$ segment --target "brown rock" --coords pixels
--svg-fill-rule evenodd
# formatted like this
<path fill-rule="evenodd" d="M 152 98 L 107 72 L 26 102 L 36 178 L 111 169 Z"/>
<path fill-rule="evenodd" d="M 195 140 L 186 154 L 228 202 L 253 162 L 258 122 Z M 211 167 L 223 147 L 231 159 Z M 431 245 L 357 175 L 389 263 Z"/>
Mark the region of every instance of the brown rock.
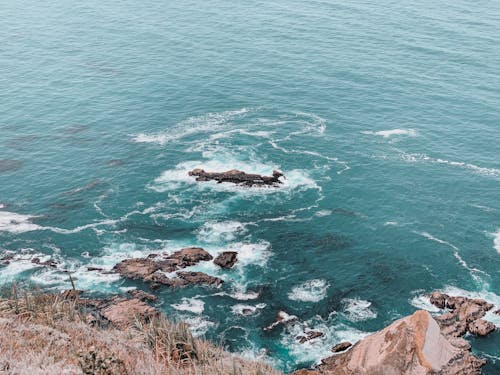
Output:
<path fill-rule="evenodd" d="M 225 251 L 220 254 L 215 258 L 214 263 L 219 266 L 226 269 L 229 269 L 233 267 L 237 260 L 237 252 L 231 251 Z"/>
<path fill-rule="evenodd" d="M 320 373 L 316 371 L 305 369 L 301 369 L 289 374 L 292 375 L 320 375 Z"/>
<path fill-rule="evenodd" d="M 210 276 L 201 272 L 177 272 L 177 276 L 187 284 L 203 284 L 207 285 L 218 286 L 225 282 L 221 279 L 216 277 Z"/>
<path fill-rule="evenodd" d="M 446 337 L 442 335 L 438 324 L 427 311 L 420 310 L 409 316 L 396 321 L 384 329 L 361 340 L 347 352 L 335 355 L 323 360 L 318 368 L 320 372 L 343 375 L 379 375 L 386 374 L 411 375 L 437 373 L 448 374 L 479 374 L 480 369 L 486 361 L 473 356 L 467 351 L 453 345 Z"/>
<path fill-rule="evenodd" d="M 139 259 L 130 259 L 124 260 L 116 265 L 114 268 L 114 270 L 123 276 L 133 279 L 144 279 L 159 269 L 160 265 L 156 262 L 150 259 L 137 258 Z"/>
<path fill-rule="evenodd" d="M 467 328 L 470 333 L 479 336 L 486 336 L 495 330 L 495 326 L 496 325 L 491 322 L 482 319 L 478 319 L 468 324 Z"/>
<path fill-rule="evenodd" d="M 208 252 L 201 248 L 195 247 L 191 247 L 182 249 L 172 254 L 165 259 L 167 260 L 162 262 L 161 269 L 166 272 L 172 272 L 176 270 L 188 267 L 196 264 L 202 261 L 208 261 L 214 259 Z"/>
<path fill-rule="evenodd" d="M 308 331 L 310 332 L 306 332 L 305 335 L 300 335 L 295 338 L 302 344 L 308 341 L 312 340 L 316 338 L 323 337 L 324 335 L 324 333 L 319 331 Z"/>
<path fill-rule="evenodd" d="M 336 353 L 341 352 L 346 350 L 352 346 L 352 343 L 348 342 L 342 342 L 334 346 L 331 350 L 332 352 Z"/>
<path fill-rule="evenodd" d="M 129 327 L 138 319 L 146 321 L 158 314 L 158 311 L 137 298 L 131 299 L 112 299 L 105 307 L 100 310 L 101 315 L 115 326 L 122 329 Z"/>
<path fill-rule="evenodd" d="M 150 301 L 152 302 L 157 301 L 158 297 L 152 294 L 148 293 L 144 291 L 135 289 L 136 290 L 129 290 L 127 293 L 133 297 L 138 299 L 142 301 Z"/>

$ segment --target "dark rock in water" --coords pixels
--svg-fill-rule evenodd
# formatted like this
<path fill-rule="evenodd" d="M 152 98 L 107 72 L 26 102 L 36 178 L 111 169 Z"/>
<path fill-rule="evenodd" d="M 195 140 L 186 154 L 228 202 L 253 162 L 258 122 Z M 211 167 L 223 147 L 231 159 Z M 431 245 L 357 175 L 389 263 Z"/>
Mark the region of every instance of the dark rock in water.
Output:
<path fill-rule="evenodd" d="M 142 301 L 150 301 L 152 302 L 157 301 L 158 297 L 152 294 L 139 290 L 135 289 L 137 290 L 129 290 L 127 293 L 133 297 L 138 299 Z"/>
<path fill-rule="evenodd" d="M 264 176 L 257 174 L 248 174 L 242 171 L 236 170 L 231 170 L 224 172 L 207 172 L 202 169 L 195 169 L 187 173 L 190 176 L 197 176 L 196 181 L 208 181 L 213 180 L 219 183 L 226 182 L 248 186 L 277 186 L 283 182 L 279 178 L 284 176 L 280 171 L 273 171 L 272 176 Z"/>
<path fill-rule="evenodd" d="M 213 285 L 217 286 L 223 283 L 222 279 L 210 276 L 200 272 L 178 272 L 176 276 L 171 278 L 164 274 L 163 272 L 171 273 L 196 264 L 202 261 L 208 261 L 214 258 L 202 248 L 191 247 L 182 249 L 170 255 L 163 257 L 159 255 L 153 254 L 146 258 L 128 259 L 119 263 L 114 267 L 114 271 L 125 277 L 133 279 L 139 279 L 151 284 L 150 285 L 154 290 L 162 285 L 173 287 L 181 287 L 194 284 L 198 284 Z"/>
<path fill-rule="evenodd" d="M 342 342 L 332 347 L 331 351 L 335 353 L 341 352 L 346 350 L 352 346 L 352 343 L 348 342 Z"/>
<path fill-rule="evenodd" d="M 478 319 L 468 324 L 467 329 L 470 333 L 479 336 L 486 336 L 495 330 L 496 328 L 495 324 L 492 323 L 483 319 Z"/>
<path fill-rule="evenodd" d="M 89 266 L 87 266 L 87 270 L 90 271 L 103 271 L 103 269 L 99 267 Z"/>
<path fill-rule="evenodd" d="M 193 284 L 201 284 L 219 286 L 224 282 L 222 279 L 215 277 L 207 275 L 201 272 L 178 272 L 177 276 L 186 283 L 184 285 Z"/>
<path fill-rule="evenodd" d="M 299 318 L 295 315 L 291 315 L 282 310 L 278 311 L 277 316 L 275 322 L 268 326 L 263 329 L 267 331 L 271 330 L 280 325 L 282 325 L 290 323 L 295 321 Z"/>
<path fill-rule="evenodd" d="M 494 314 L 499 315 L 500 315 L 500 309 L 498 309 L 494 311 Z"/>
<path fill-rule="evenodd" d="M 314 339 L 316 338 L 323 337 L 324 335 L 324 333 L 319 331 L 308 331 L 310 332 L 306 332 L 305 335 L 300 335 L 295 338 L 301 343 L 301 344 Z"/>
<path fill-rule="evenodd" d="M 223 252 L 215 258 L 214 263 L 219 266 L 223 268 L 228 269 L 233 267 L 237 260 L 237 252 L 229 251 L 225 251 L 227 252 Z"/>
<path fill-rule="evenodd" d="M 8 172 L 15 171 L 21 168 L 23 163 L 20 161 L 16 160 L 4 159 L 0 159 L 0 172 Z"/>
<path fill-rule="evenodd" d="M 190 266 L 194 265 L 201 261 L 208 261 L 214 258 L 206 251 L 202 248 L 194 247 L 185 248 L 175 252 L 166 258 L 167 262 L 162 262 L 162 270 L 166 272 L 170 272 Z"/>
<path fill-rule="evenodd" d="M 57 262 L 50 260 L 43 262 L 41 262 L 40 258 L 36 257 L 34 258 L 32 258 L 31 261 L 33 264 L 37 264 L 37 265 L 49 267 L 53 268 L 57 268 Z"/>

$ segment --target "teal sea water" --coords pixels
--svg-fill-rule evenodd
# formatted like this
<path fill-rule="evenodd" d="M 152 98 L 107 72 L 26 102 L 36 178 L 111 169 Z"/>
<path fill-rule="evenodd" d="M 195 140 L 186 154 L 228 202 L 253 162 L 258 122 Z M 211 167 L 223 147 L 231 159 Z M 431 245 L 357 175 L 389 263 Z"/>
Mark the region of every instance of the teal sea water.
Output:
<path fill-rule="evenodd" d="M 0 6 L 0 255 L 15 255 L 11 264 L 0 266 L 0 287 L 15 282 L 58 290 L 70 287 L 65 269 L 72 271 L 78 288 L 100 294 L 122 292 L 142 285 L 113 275 L 86 271 L 88 264 L 109 269 L 122 259 L 201 245 L 214 255 L 225 250 L 239 251 L 239 264 L 229 272 L 204 263 L 193 268 L 226 279 L 222 288 L 159 289 L 160 306 L 169 316 L 189 321 L 195 334 L 217 340 L 234 352 L 267 359 L 285 371 L 316 363 L 339 341 L 356 340 L 421 307 L 434 311 L 424 294 L 434 290 L 484 298 L 500 306 L 500 2 L 490 1 L 256 1 L 87 1 L 83 2 L 6 0 Z M 196 183 L 186 173 L 195 166 L 211 170 L 237 169 L 268 174 L 279 168 L 286 176 L 284 187 L 277 189 L 244 188 L 226 184 Z M 484 374 L 500 374 L 500 334 L 498 330 L 486 339 L 471 339 L 474 352 L 489 359 Z M 300 322 L 292 328 L 265 332 L 262 328 L 273 322 L 279 308 L 297 316 Z M 300 345 L 294 338 L 306 329 L 320 329 L 326 337 Z M 32 257 L 58 261 L 58 269 L 35 266 Z M 241 315 L 250 308 L 253 315 Z"/>

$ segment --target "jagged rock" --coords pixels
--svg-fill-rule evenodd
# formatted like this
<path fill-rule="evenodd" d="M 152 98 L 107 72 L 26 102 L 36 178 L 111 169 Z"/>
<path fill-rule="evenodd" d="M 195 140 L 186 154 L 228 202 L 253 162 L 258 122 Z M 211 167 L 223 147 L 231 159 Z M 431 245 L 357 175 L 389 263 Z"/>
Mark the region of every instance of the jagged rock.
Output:
<path fill-rule="evenodd" d="M 194 284 L 201 284 L 217 286 L 221 285 L 224 281 L 221 279 L 216 277 L 210 276 L 201 272 L 178 272 L 177 275 L 185 284 L 183 285 Z"/>
<path fill-rule="evenodd" d="M 138 299 L 142 301 L 150 301 L 152 302 L 157 301 L 158 297 L 154 295 L 141 290 L 133 289 L 135 290 L 129 290 L 127 293 L 133 297 Z"/>
<path fill-rule="evenodd" d="M 116 298 L 103 302 L 104 306 L 99 309 L 99 314 L 115 326 L 123 329 L 130 326 L 138 319 L 147 321 L 158 314 L 158 311 L 139 299 L 135 298 L 129 299 Z"/>
<path fill-rule="evenodd" d="M 469 351 L 453 345 L 441 332 L 438 324 L 427 311 L 420 310 L 409 316 L 396 321 L 384 329 L 361 340 L 345 353 L 337 354 L 323 360 L 318 369 L 319 373 L 342 375 L 370 375 L 374 374 L 415 375 L 436 373 L 447 374 L 479 374 L 480 368 L 487 362 L 471 355 Z"/>
<path fill-rule="evenodd" d="M 288 314 L 284 311 L 280 310 L 277 314 L 276 320 L 270 325 L 264 328 L 265 331 L 269 331 L 282 324 L 286 324 L 290 322 L 296 321 L 298 318 L 297 316 Z"/>
<path fill-rule="evenodd" d="M 468 324 L 467 330 L 472 334 L 474 334 L 478 336 L 486 336 L 495 330 L 495 324 L 492 323 L 483 319 L 478 319 Z"/>
<path fill-rule="evenodd" d="M 324 335 L 324 333 L 319 331 L 308 331 L 310 332 L 305 332 L 305 335 L 300 335 L 295 338 L 302 344 L 308 341 L 312 340 L 316 338 L 323 337 Z"/>
<path fill-rule="evenodd" d="M 160 262 L 160 266 L 163 271 L 168 272 L 172 272 L 176 270 L 188 267 L 196 264 L 201 261 L 208 261 L 214 259 L 208 252 L 201 248 L 195 247 L 191 247 L 182 249 L 166 257 L 166 260 Z"/>
<path fill-rule="evenodd" d="M 42 262 L 39 257 L 34 257 L 36 258 L 32 258 L 31 261 L 33 264 L 37 264 L 37 265 L 49 267 L 53 268 L 57 268 L 57 262 L 50 260 Z"/>
<path fill-rule="evenodd" d="M 223 268 L 228 269 L 233 267 L 237 260 L 237 252 L 229 251 L 225 251 L 220 254 L 215 258 L 214 263 L 219 266 Z"/>
<path fill-rule="evenodd" d="M 207 172 L 199 168 L 188 172 L 188 176 L 196 176 L 196 181 L 207 181 L 214 180 L 218 182 L 218 183 L 227 182 L 238 184 L 242 184 L 246 186 L 277 186 L 283 182 L 279 179 L 284 175 L 280 172 L 274 170 L 272 176 L 264 176 L 257 174 L 248 174 L 242 171 L 236 170 L 231 170 L 224 172 Z"/>
<path fill-rule="evenodd" d="M 498 309 L 494 311 L 494 314 L 499 315 L 500 315 L 500 309 Z"/>
<path fill-rule="evenodd" d="M 122 261 L 115 266 L 114 270 L 123 276 L 133 279 L 144 279 L 155 272 L 160 269 L 160 264 L 151 259 L 136 258 L 138 259 L 127 259 Z"/>
<path fill-rule="evenodd" d="M 347 342 L 342 342 L 338 344 L 333 347 L 332 347 L 331 351 L 334 353 L 336 353 L 341 352 L 346 350 L 352 346 L 352 343 L 345 341 Z"/>
<path fill-rule="evenodd" d="M 442 333 L 448 337 L 459 337 L 463 335 L 468 331 L 474 334 L 479 334 L 483 332 L 486 334 L 490 333 L 491 323 L 484 321 L 474 324 L 472 324 L 481 319 L 487 312 L 492 309 L 493 305 L 482 299 L 472 299 L 464 297 L 455 297 L 439 292 L 432 292 L 430 299 L 431 303 L 440 308 L 448 308 L 453 310 L 435 318 L 441 328 Z"/>
<path fill-rule="evenodd" d="M 103 269 L 99 267 L 91 266 L 87 266 L 87 270 L 90 271 L 103 271 Z"/>

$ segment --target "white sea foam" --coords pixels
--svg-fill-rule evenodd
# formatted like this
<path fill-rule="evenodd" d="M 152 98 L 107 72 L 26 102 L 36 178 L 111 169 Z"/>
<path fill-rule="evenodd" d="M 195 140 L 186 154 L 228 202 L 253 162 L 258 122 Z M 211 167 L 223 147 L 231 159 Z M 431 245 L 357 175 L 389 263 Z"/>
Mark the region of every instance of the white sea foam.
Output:
<path fill-rule="evenodd" d="M 183 297 L 181 303 L 175 304 L 170 305 L 177 310 L 182 311 L 187 311 L 191 312 L 195 314 L 199 314 L 203 313 L 205 304 L 202 300 L 194 298 L 189 298 Z"/>
<path fill-rule="evenodd" d="M 410 137 L 414 137 L 417 136 L 417 131 L 414 129 L 390 129 L 392 130 L 373 131 L 361 131 L 362 134 L 374 135 L 381 136 L 385 138 L 388 138 L 394 136 L 405 135 Z"/>
<path fill-rule="evenodd" d="M 369 333 L 361 331 L 342 323 L 336 323 L 334 313 L 327 319 L 323 319 L 318 315 L 304 322 L 296 322 L 287 325 L 286 329 L 282 333 L 280 341 L 282 345 L 288 349 L 290 353 L 294 358 L 296 363 L 303 363 L 308 362 L 319 363 L 321 359 L 331 355 L 331 349 L 334 345 L 344 341 L 348 341 L 354 344 L 355 343 L 369 334 Z M 301 344 L 296 338 L 310 331 L 317 331 L 321 332 L 325 335 Z"/>
<path fill-rule="evenodd" d="M 410 304 L 415 307 L 419 309 L 422 309 L 431 312 L 436 313 L 440 311 L 440 309 L 438 308 L 430 302 L 430 297 L 426 294 L 420 294 L 415 296 L 410 300 Z"/>
<path fill-rule="evenodd" d="M 235 240 L 237 235 L 245 233 L 245 224 L 237 221 L 226 221 L 224 222 L 208 222 L 203 225 L 198 231 L 197 237 L 199 241 L 202 241 L 212 243 L 216 243 L 227 242 Z"/>
<path fill-rule="evenodd" d="M 347 298 L 342 300 L 344 307 L 344 314 L 347 318 L 349 320 L 353 322 L 362 321 L 376 318 L 377 314 L 372 307 L 372 302 L 356 298 Z"/>
<path fill-rule="evenodd" d="M 244 316 L 253 315 L 255 314 L 260 310 L 266 307 L 266 303 L 261 303 L 254 306 L 254 305 L 241 304 L 237 304 L 231 307 L 232 311 L 234 315 L 240 315 Z"/>
<path fill-rule="evenodd" d="M 463 267 L 468 270 L 471 276 L 475 281 L 479 283 L 483 283 L 483 281 L 478 274 L 485 274 L 485 272 L 476 268 L 469 266 L 466 262 L 461 256 L 459 252 L 459 248 L 452 244 L 448 242 L 438 238 L 426 232 L 415 232 L 430 240 L 447 246 L 453 249 L 454 256 Z"/>
<path fill-rule="evenodd" d="M 36 218 L 37 216 L 28 215 L 24 215 L 7 211 L 0 211 L 0 231 L 8 232 L 13 233 L 21 233 L 43 229 L 44 228 L 36 224 L 32 223 L 32 219 Z"/>
<path fill-rule="evenodd" d="M 494 247 L 499 254 L 500 252 L 500 227 L 494 234 L 494 238 L 493 243 L 494 243 Z"/>
<path fill-rule="evenodd" d="M 215 323 L 207 319 L 206 317 L 198 315 L 199 316 L 187 315 L 181 315 L 179 318 L 184 322 L 188 324 L 192 333 L 194 337 L 199 337 L 205 335 L 208 330 L 216 325 Z"/>
<path fill-rule="evenodd" d="M 288 294 L 288 298 L 292 300 L 307 302 L 318 302 L 325 298 L 327 294 L 327 290 L 329 286 L 328 281 L 321 279 L 313 279 L 292 288 L 292 291 Z"/>
<path fill-rule="evenodd" d="M 315 216 L 320 217 L 330 216 L 332 213 L 332 211 L 330 210 L 320 210 L 315 213 Z"/>
<path fill-rule="evenodd" d="M 451 161 L 444 159 L 431 157 L 425 154 L 400 152 L 400 158 L 404 161 L 412 163 L 421 162 L 427 162 L 437 164 L 449 165 L 450 166 L 457 167 L 469 170 L 477 174 L 496 178 L 500 177 L 500 169 L 484 167 L 480 166 L 470 163 L 463 162 Z"/>

